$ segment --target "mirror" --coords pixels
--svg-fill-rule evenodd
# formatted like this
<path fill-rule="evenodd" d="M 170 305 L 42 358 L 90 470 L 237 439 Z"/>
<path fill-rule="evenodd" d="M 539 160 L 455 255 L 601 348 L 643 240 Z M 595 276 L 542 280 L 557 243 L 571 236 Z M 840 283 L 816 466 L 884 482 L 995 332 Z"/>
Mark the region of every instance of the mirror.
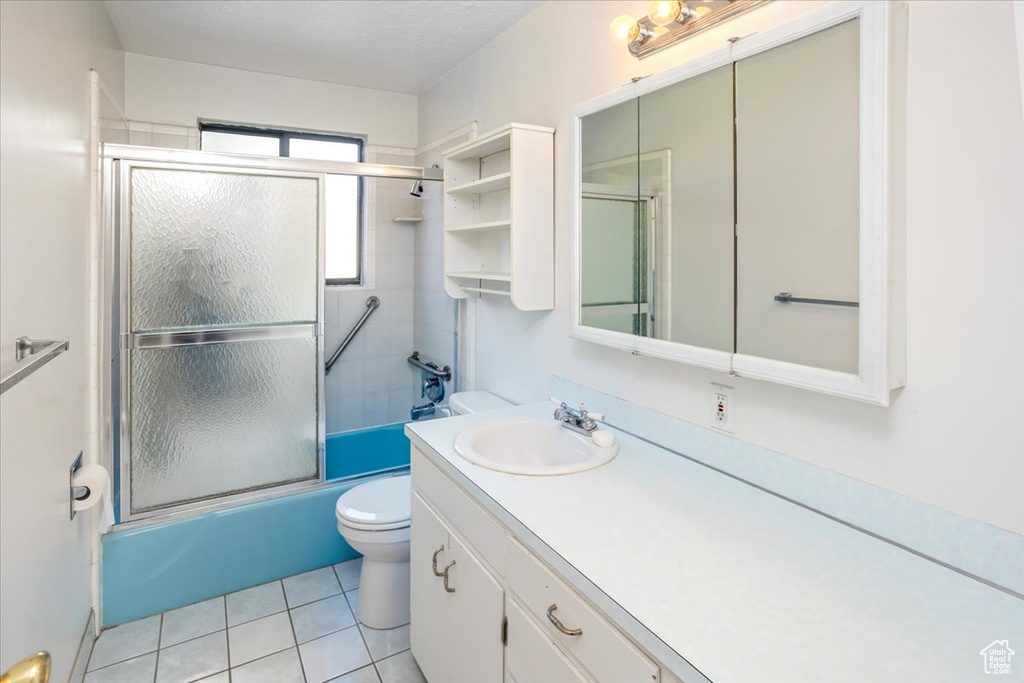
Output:
<path fill-rule="evenodd" d="M 886 97 L 893 95 L 892 57 L 899 45 L 888 40 L 890 4 L 865 2 L 824 8 L 800 25 L 767 30 L 737 41 L 732 48 L 640 81 L 576 108 L 575 193 L 574 211 L 578 284 L 574 336 L 632 351 L 803 386 L 887 402 L 884 386 L 903 382 L 881 371 L 889 361 L 886 336 L 890 322 L 885 265 L 893 228 L 888 211 L 890 118 Z"/>
<path fill-rule="evenodd" d="M 737 242 L 736 353 L 851 373 L 858 373 L 859 221 L 858 20 L 853 20 L 736 62 Z M 788 293 L 794 298 L 791 302 L 778 300 Z"/>

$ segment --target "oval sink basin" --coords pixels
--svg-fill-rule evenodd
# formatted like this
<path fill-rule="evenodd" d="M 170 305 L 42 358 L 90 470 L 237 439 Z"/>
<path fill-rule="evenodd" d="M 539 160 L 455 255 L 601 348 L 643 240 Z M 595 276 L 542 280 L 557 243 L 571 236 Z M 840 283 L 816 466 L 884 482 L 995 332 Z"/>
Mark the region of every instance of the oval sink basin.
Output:
<path fill-rule="evenodd" d="M 599 467 L 614 458 L 618 451 L 618 443 L 602 449 L 589 438 L 573 432 L 553 420 L 534 417 L 506 417 L 479 423 L 464 430 L 457 436 L 454 445 L 456 452 L 465 459 L 488 469 L 515 474 L 545 476 L 568 474 Z"/>

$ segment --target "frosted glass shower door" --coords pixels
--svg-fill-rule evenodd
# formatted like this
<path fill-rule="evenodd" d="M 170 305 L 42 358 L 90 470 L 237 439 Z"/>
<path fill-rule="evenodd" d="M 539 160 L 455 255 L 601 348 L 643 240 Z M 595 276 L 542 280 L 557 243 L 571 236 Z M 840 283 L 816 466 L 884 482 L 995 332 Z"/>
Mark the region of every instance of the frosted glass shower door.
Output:
<path fill-rule="evenodd" d="M 321 313 L 322 175 L 122 161 L 119 174 L 121 329 L 126 342 L 122 357 L 122 403 L 121 469 L 123 521 L 268 488 L 315 483 L 322 478 L 322 386 Z"/>

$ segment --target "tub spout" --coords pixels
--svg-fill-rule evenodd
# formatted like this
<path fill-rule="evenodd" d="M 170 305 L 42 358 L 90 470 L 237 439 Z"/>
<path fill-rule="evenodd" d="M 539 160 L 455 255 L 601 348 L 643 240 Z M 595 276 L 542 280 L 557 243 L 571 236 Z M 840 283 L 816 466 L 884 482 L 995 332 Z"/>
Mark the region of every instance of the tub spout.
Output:
<path fill-rule="evenodd" d="M 411 420 L 415 421 L 426 416 L 433 416 L 435 412 L 435 403 L 431 402 L 420 406 L 414 406 L 410 411 Z"/>

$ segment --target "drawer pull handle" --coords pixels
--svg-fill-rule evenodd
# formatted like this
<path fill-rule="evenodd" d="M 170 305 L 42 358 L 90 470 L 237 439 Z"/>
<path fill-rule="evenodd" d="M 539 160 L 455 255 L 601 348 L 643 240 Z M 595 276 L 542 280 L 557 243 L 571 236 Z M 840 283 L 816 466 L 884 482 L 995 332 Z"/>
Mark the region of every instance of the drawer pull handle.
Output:
<path fill-rule="evenodd" d="M 432 570 L 433 574 L 437 577 L 442 577 L 444 572 L 438 571 L 437 558 L 440 553 L 445 549 L 443 545 L 433 553 L 432 558 Z"/>
<path fill-rule="evenodd" d="M 554 614 L 557 608 L 557 604 L 551 604 L 546 613 L 549 620 L 561 633 L 570 636 L 580 636 L 584 632 L 579 628 L 570 629 L 564 626 L 564 625 Z"/>
<path fill-rule="evenodd" d="M 449 571 L 451 567 L 455 566 L 456 562 L 455 559 L 447 564 L 444 568 L 442 575 L 443 575 L 443 582 L 445 590 L 450 593 L 455 593 L 456 589 L 449 586 Z"/>

